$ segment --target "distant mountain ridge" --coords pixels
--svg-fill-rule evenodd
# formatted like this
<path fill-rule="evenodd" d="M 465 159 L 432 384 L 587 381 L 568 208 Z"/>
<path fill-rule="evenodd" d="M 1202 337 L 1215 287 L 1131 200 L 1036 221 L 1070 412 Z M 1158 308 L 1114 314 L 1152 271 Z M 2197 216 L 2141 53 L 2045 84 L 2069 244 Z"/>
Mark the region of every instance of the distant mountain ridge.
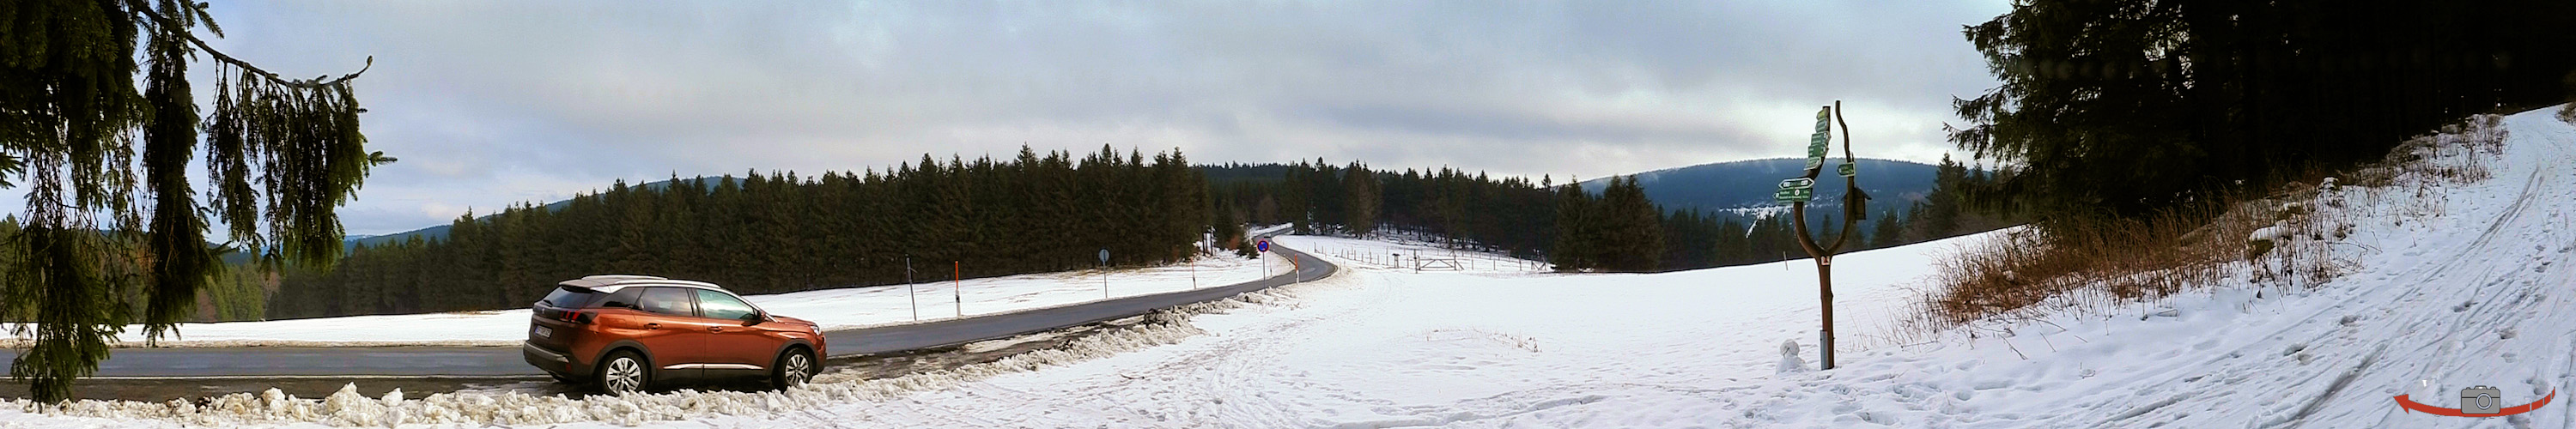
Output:
<path fill-rule="evenodd" d="M 1768 207 L 1786 206 L 1772 200 L 1780 180 L 1804 175 L 1804 158 L 1772 158 L 1715 163 L 1634 173 L 1649 198 L 1669 210 L 1696 208 L 1704 211 L 1745 213 L 1763 211 Z M 1862 190 L 1871 197 L 1871 211 L 1902 208 L 1924 198 L 1932 189 L 1938 166 L 1907 161 L 1862 158 L 1857 160 L 1857 180 Z M 1839 207 L 1844 186 L 1834 169 L 1842 160 L 1830 159 L 1815 183 L 1815 197 L 1810 208 Z M 1580 182 L 1588 192 L 1599 192 L 1607 183 L 1607 177 Z"/>

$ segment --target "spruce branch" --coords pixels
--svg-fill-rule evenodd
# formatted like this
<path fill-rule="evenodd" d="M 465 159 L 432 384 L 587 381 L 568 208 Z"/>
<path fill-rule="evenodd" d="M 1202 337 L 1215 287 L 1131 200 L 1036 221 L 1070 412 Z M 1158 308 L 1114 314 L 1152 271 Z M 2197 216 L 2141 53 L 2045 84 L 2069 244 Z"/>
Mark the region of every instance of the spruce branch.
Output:
<path fill-rule="evenodd" d="M 312 79 L 300 80 L 288 79 L 217 50 L 188 30 L 189 26 L 180 20 L 154 12 L 144 0 L 126 0 L 130 11 L 150 22 L 166 36 L 186 40 L 217 61 L 258 75 L 277 85 L 303 89 L 318 89 L 341 84 L 358 77 L 372 67 L 372 56 L 368 56 L 360 70 L 343 75 L 335 79 L 325 80 L 329 75 L 318 76 Z M 190 13 L 204 17 L 203 3 L 189 3 Z M 220 28 L 207 16 L 202 21 L 215 30 L 220 38 Z"/>

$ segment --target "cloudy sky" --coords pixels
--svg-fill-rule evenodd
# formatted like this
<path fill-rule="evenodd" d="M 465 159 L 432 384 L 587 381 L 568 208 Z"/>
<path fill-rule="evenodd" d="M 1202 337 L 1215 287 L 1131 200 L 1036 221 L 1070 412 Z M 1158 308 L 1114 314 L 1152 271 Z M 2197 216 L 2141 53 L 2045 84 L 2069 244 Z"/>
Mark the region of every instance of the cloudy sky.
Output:
<path fill-rule="evenodd" d="M 300 0 L 214 3 L 213 13 L 228 35 L 217 48 L 286 75 L 341 74 L 373 55 L 376 65 L 358 81 L 369 145 L 403 160 L 377 169 L 343 217 L 350 234 L 397 233 L 523 202 L 556 200 L 612 183 L 760 171 L 882 170 L 925 154 L 1008 157 L 1024 144 L 1039 150 L 1181 149 L 1195 162 L 1364 161 L 1379 168 L 1448 166 L 1497 174 L 1586 178 L 1740 159 L 1799 156 L 1817 106 L 1843 100 L 1863 156 L 1930 161 L 1948 151 L 1939 131 L 1951 97 L 1975 94 L 1993 85 L 1959 28 L 2005 12 L 2005 1 L 1406 2 L 1136 1 L 1098 2 L 363 2 Z"/>

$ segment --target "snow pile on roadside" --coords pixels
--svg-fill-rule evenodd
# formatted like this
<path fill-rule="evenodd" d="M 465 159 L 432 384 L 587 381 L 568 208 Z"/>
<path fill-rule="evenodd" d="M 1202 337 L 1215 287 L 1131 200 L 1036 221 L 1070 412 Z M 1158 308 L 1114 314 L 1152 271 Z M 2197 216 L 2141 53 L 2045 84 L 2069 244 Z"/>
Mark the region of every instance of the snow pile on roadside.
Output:
<path fill-rule="evenodd" d="M 832 330 L 915 323 L 953 318 L 960 314 L 970 317 L 1084 303 L 1103 299 L 1103 271 L 1086 270 L 966 280 L 962 282 L 934 281 L 911 285 L 887 285 L 748 296 L 744 298 L 770 312 L 815 321 Z M 268 321 L 182 324 L 177 331 L 184 337 L 157 341 L 156 347 L 213 347 L 518 346 L 526 337 L 531 312 L 521 309 L 424 314 L 359 316 Z M 1120 297 L 1172 292 L 1259 280 L 1267 263 L 1272 274 L 1284 272 L 1291 264 L 1281 258 L 1251 259 L 1220 252 L 1189 264 L 1108 271 L 1108 295 Z M 122 347 L 146 346 L 140 327 L 131 327 L 118 337 Z M 0 338 L 0 347 L 23 347 L 28 338 Z M 441 329 L 411 329 L 432 324 Z M 924 273 L 945 272 L 924 266 Z"/>
<path fill-rule="evenodd" d="M 16 427 L 53 427 L 46 424 L 76 422 L 83 418 L 129 421 L 151 419 L 206 426 L 278 425 L 315 424 L 338 427 L 390 427 L 413 424 L 450 425 L 550 425 L 585 422 L 632 426 L 649 422 L 697 419 L 712 416 L 767 416 L 853 402 L 890 400 L 920 391 L 945 389 L 997 376 L 1071 364 L 1155 346 L 1175 343 L 1206 332 L 1190 324 L 1193 315 L 1255 305 L 1279 303 L 1296 292 L 1276 287 L 1223 300 L 1204 302 L 1109 323 L 1121 326 L 1056 347 L 1018 354 L 993 362 L 885 379 L 866 379 L 851 371 L 821 373 L 809 385 L 784 391 L 750 392 L 680 390 L 671 393 L 613 396 L 597 395 L 576 399 L 560 395 L 538 396 L 521 393 L 445 393 L 407 400 L 398 389 L 376 399 L 359 394 L 354 384 L 320 400 L 293 397 L 273 388 L 261 394 L 238 393 L 196 402 L 177 400 L 162 403 L 84 400 L 52 407 L 23 400 L 8 401 L 18 416 L 0 410 L 0 421 Z M 1291 288 L 1331 287 L 1337 280 L 1326 279 Z"/>

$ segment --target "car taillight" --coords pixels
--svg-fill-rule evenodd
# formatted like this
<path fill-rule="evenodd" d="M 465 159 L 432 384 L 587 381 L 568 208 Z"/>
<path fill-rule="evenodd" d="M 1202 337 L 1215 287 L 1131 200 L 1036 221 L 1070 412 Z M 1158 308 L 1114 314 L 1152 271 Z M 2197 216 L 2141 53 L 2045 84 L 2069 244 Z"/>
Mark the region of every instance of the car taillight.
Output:
<path fill-rule="evenodd" d="M 592 318 L 592 313 L 577 311 L 564 311 L 561 320 L 576 323 L 588 323 Z"/>

